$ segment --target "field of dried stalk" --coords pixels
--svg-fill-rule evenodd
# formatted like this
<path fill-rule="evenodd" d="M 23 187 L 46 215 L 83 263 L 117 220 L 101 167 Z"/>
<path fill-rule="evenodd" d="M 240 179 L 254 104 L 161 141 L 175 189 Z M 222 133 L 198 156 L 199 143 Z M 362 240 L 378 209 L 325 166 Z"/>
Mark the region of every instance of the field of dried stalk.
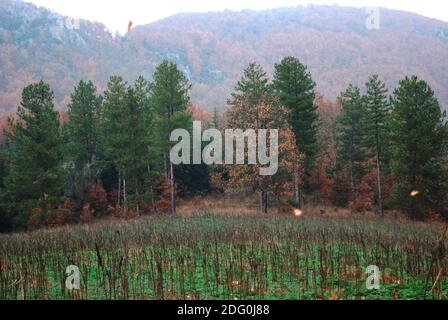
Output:
<path fill-rule="evenodd" d="M 68 227 L 31 233 L 0 236 L 0 299 L 258 299 L 448 299 L 447 255 L 448 239 L 442 238 L 444 224 L 415 224 L 398 220 L 383 220 L 372 218 L 353 218 L 312 214 L 299 217 L 275 214 L 267 216 L 246 212 L 239 214 L 212 212 L 204 206 L 200 209 L 185 208 L 185 215 L 150 217 L 129 221 L 108 221 L 89 225 Z M 382 272 L 381 289 L 367 291 L 365 269 L 370 265 L 377 265 Z M 78 266 L 81 274 L 80 290 L 68 291 L 65 286 L 66 268 L 70 265 Z"/>

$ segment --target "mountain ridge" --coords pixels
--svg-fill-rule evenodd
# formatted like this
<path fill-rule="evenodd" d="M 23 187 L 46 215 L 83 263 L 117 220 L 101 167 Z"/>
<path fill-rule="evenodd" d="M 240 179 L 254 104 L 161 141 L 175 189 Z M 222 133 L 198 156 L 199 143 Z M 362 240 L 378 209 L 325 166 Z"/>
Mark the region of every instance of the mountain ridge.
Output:
<path fill-rule="evenodd" d="M 115 36 L 101 23 L 81 20 L 79 29 L 68 28 L 65 22 L 67 18 L 50 10 L 17 0 L 0 0 L 0 110 L 10 112 L 18 105 L 22 88 L 30 82 L 42 79 L 49 82 L 55 92 L 57 107 L 64 109 L 74 86 L 81 79 L 92 79 L 100 90 L 104 90 L 108 77 L 113 74 L 121 75 L 130 82 L 140 74 L 150 79 L 156 65 L 164 59 L 173 60 L 186 73 L 193 83 L 192 100 L 196 105 L 222 108 L 246 65 L 252 61 L 257 61 L 272 75 L 273 65 L 288 55 L 294 55 L 307 64 L 317 84 L 317 90 L 329 99 L 333 99 L 351 83 L 362 86 L 370 74 L 377 73 L 386 81 L 391 89 L 406 75 L 415 74 L 429 82 L 444 107 L 448 105 L 448 23 L 408 12 L 385 9 L 381 9 L 380 30 L 368 30 L 365 25 L 366 14 L 364 9 L 335 6 L 314 6 L 274 9 L 262 11 L 230 11 L 199 13 L 182 13 L 144 25 L 137 26 L 124 36 Z"/>

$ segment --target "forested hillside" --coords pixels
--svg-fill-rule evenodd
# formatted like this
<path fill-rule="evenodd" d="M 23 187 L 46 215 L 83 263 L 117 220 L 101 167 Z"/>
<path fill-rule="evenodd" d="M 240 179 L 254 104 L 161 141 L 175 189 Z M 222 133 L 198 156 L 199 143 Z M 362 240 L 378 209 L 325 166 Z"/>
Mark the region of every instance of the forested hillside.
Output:
<path fill-rule="evenodd" d="M 114 36 L 101 24 L 82 20 L 79 29 L 67 26 L 65 17 L 46 9 L 14 0 L 0 0 L 0 112 L 11 111 L 17 107 L 22 89 L 29 83 L 42 79 L 49 83 L 54 90 L 56 107 L 66 109 L 72 89 L 79 80 L 91 79 L 101 90 L 105 89 L 108 77 L 112 74 L 122 75 L 125 80 L 131 81 L 140 75 L 150 79 L 158 63 L 165 59 L 175 62 L 193 83 L 192 103 L 209 108 L 222 108 L 242 70 L 250 61 L 258 61 L 272 76 L 274 63 L 289 55 L 299 57 L 309 68 L 317 85 L 317 90 L 328 99 L 334 99 L 351 83 L 361 86 L 369 74 L 381 74 L 390 88 L 396 87 L 399 80 L 410 74 L 414 74 L 426 80 L 435 91 L 443 107 L 448 106 L 448 23 L 404 12 L 382 9 L 380 30 L 369 30 L 365 28 L 366 10 L 329 6 L 316 6 L 278 9 L 266 11 L 254 11 L 189 14 L 181 14 L 144 26 L 138 26 L 125 36 Z"/>

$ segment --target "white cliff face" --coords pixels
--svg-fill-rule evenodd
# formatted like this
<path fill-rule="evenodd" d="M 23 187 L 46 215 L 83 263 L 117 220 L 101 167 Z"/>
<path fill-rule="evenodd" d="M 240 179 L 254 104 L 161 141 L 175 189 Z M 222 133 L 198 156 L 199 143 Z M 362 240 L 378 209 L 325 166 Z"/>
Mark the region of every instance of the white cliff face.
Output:
<path fill-rule="evenodd" d="M 74 46 L 86 49 L 87 43 L 83 38 L 82 27 L 86 22 L 81 20 L 62 16 L 48 9 L 42 7 L 38 7 L 32 4 L 19 0 L 1 0 L 0 12 L 3 9 L 8 19 L 7 27 L 9 27 L 9 31 L 17 34 L 22 40 L 30 38 L 31 42 L 37 41 L 40 36 L 60 42 L 66 42 Z M 0 30 L 6 30 L 0 26 Z"/>
<path fill-rule="evenodd" d="M 50 33 L 51 36 L 56 39 L 60 41 L 63 41 L 65 37 L 68 30 L 62 17 L 55 17 L 49 29 Z"/>

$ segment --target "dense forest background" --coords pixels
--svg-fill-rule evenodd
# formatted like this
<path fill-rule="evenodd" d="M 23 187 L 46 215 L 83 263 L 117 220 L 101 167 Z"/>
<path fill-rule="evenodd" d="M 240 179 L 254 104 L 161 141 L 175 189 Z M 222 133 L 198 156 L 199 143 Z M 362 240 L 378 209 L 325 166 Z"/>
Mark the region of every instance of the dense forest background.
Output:
<path fill-rule="evenodd" d="M 334 100 L 351 83 L 361 86 L 370 74 L 380 73 L 391 91 L 407 74 L 414 74 L 425 80 L 431 85 L 444 108 L 448 105 L 448 23 L 409 13 L 381 9 L 381 30 L 369 30 L 365 28 L 366 15 L 365 10 L 332 6 L 315 6 L 279 9 L 258 12 L 254 11 L 189 14 L 181 14 L 143 26 L 138 26 L 124 36 L 113 35 L 100 23 L 81 21 L 79 29 L 68 28 L 65 22 L 66 18 L 49 10 L 15 0 L 0 0 L 0 112 L 14 111 L 19 103 L 22 89 L 29 83 L 45 79 L 54 90 L 56 107 L 62 111 L 68 105 L 73 87 L 82 79 L 91 79 L 100 91 L 104 91 L 110 74 L 121 74 L 126 81 L 132 81 L 141 75 L 150 80 L 157 65 L 165 59 L 175 62 L 193 84 L 191 95 L 193 104 L 210 109 L 222 109 L 243 69 L 252 61 L 258 61 L 269 74 L 273 74 L 273 65 L 286 56 L 297 56 L 308 66 L 317 84 L 317 90 L 330 100 Z"/>

